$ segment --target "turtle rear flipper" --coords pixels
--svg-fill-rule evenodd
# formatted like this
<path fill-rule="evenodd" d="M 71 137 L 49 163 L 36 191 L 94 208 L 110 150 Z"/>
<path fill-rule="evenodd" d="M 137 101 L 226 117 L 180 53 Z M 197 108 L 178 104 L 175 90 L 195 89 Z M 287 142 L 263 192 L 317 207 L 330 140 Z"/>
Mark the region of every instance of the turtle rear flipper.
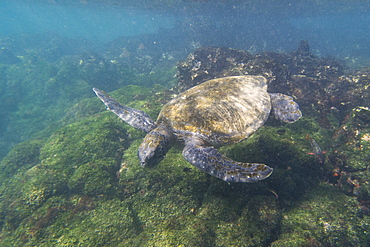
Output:
<path fill-rule="evenodd" d="M 249 182 L 247 183 L 256 182 L 262 180 L 270 176 L 273 171 L 273 169 L 268 166 L 264 164 L 254 163 L 247 163 L 237 162 L 220 154 L 214 147 L 210 146 L 206 146 L 200 145 L 193 140 L 189 140 L 186 144 L 183 151 L 183 155 L 186 160 L 193 165 L 199 169 L 208 173 L 213 176 L 221 179 L 227 182 Z"/>
<path fill-rule="evenodd" d="M 268 94 L 270 95 L 272 106 L 275 118 L 281 121 L 288 123 L 292 123 L 298 120 L 302 117 L 302 114 L 299 108 L 299 106 L 294 100 L 293 102 L 293 97 L 280 93 L 272 93 Z"/>
<path fill-rule="evenodd" d="M 148 133 L 152 130 L 157 127 L 156 123 L 144 112 L 139 110 L 122 105 L 105 92 L 96 88 L 92 88 L 95 93 L 103 102 L 107 107 L 107 109 L 114 113 L 123 120 L 129 124 L 133 127 Z"/>

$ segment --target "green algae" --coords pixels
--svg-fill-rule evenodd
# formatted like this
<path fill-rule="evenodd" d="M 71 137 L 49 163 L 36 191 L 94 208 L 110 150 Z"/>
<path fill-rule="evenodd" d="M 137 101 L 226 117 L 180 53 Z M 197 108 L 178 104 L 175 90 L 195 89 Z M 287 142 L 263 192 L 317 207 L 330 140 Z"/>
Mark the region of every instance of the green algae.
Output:
<path fill-rule="evenodd" d="M 337 151 L 344 154 L 347 158 L 348 165 L 356 169 L 361 169 L 365 167 L 370 156 L 370 109 L 361 106 L 353 109 L 349 115 L 348 119 L 343 124 L 338 132 L 336 142 L 342 142 L 346 145 L 340 145 Z"/>
<path fill-rule="evenodd" d="M 75 193 L 88 194 L 93 194 L 97 196 L 102 193 L 114 193 L 114 186 L 112 181 L 115 176 L 116 167 L 119 163 L 122 152 L 129 143 L 129 139 L 120 122 L 114 119 L 107 117 L 97 117 L 95 116 L 67 126 L 54 133 L 43 145 L 40 149 L 40 154 L 35 161 L 39 161 L 36 165 L 21 170 L 10 179 L 8 183 L 2 185 L 3 189 L 2 199 L 3 205 L 3 210 L 8 210 L 7 215 L 13 215 L 10 219 L 6 219 L 4 224 L 16 227 L 17 223 L 34 212 L 38 208 L 43 205 L 51 197 L 63 194 L 68 194 L 71 188 L 82 188 Z M 32 149 L 24 150 L 26 158 L 35 152 Z M 91 172 L 96 172 L 92 176 Z"/>
<path fill-rule="evenodd" d="M 126 203 L 116 199 L 106 200 L 104 198 L 94 199 L 87 197 L 79 197 L 75 196 L 70 198 L 60 197 L 50 198 L 44 205 L 33 214 L 33 218 L 23 221 L 18 229 L 10 236 L 3 241 L 4 246 L 22 245 L 31 246 L 97 246 L 101 245 L 106 246 L 118 246 L 118 244 L 135 234 L 135 229 L 133 226 L 133 220 L 132 213 Z"/>
<path fill-rule="evenodd" d="M 38 163 L 39 161 L 40 148 L 42 147 L 44 140 L 40 139 L 35 139 L 20 143 L 14 147 L 0 163 L 0 170 L 1 181 L 5 181 L 19 171 L 19 169 L 28 169 Z"/>
<path fill-rule="evenodd" d="M 307 154 L 311 147 L 305 136 L 307 132 L 325 146 L 329 143 L 330 131 L 321 129 L 311 118 L 304 118 L 291 126 L 270 122 L 245 141 L 238 144 L 220 148 L 222 153 L 239 161 L 252 162 L 263 162 L 274 167 L 274 173 L 267 180 L 252 184 L 229 184 L 202 172 L 185 161 L 181 154 L 182 144 L 175 145 L 160 164 L 152 168 L 141 168 L 137 155 L 137 149 L 144 134 L 133 129 L 109 112 L 98 113 L 105 108 L 97 99 L 87 99 L 70 108 L 64 122 L 69 124 L 56 131 L 47 139 L 22 144 L 2 161 L 2 165 L 20 164 L 8 171 L 11 180 L 2 188 L 1 201 L 3 227 L 0 237 L 4 246 L 18 245 L 39 246 L 266 246 L 297 246 L 312 243 L 325 244 L 329 243 L 342 244 L 355 240 L 359 243 L 366 243 L 368 236 L 365 232 L 369 220 L 367 215 L 358 216 L 358 204 L 354 198 L 346 196 L 332 187 L 318 185 L 324 169 L 313 156 Z M 126 86 L 112 93 L 119 101 L 147 112 L 155 119 L 163 103 L 172 96 L 164 92 L 154 93 L 162 88 L 153 89 L 136 86 Z M 333 226 L 333 232 L 325 232 L 324 226 Z M 340 229 L 343 223 L 346 229 Z"/>
<path fill-rule="evenodd" d="M 128 149 L 124 156 L 125 166 L 121 174 L 120 182 L 126 196 L 132 203 L 143 226 L 143 232 L 138 235 L 135 242 L 145 243 L 144 246 L 214 246 L 229 246 L 229 244 L 243 245 L 247 243 L 262 244 L 272 237 L 280 215 L 271 209 L 277 206 L 274 196 L 263 196 L 261 200 L 246 194 L 240 195 L 243 185 L 235 185 L 240 188 L 236 191 L 230 185 L 208 175 L 189 165 L 181 156 L 181 152 L 177 147 L 173 148 L 162 162 L 156 167 L 149 169 L 141 169 L 135 153 L 138 143 Z M 263 227 L 264 232 L 259 231 L 257 227 Z M 256 236 L 251 240 L 250 235 Z M 129 152 L 132 147 L 135 151 Z"/>
<path fill-rule="evenodd" d="M 4 92 L 0 97 L 0 101 L 6 110 L 4 118 L 6 124 L 3 136 L 5 143 L 18 143 L 23 140 L 38 136 L 37 133 L 61 118 L 66 107 L 73 105 L 86 96 L 87 88 L 91 87 L 86 82 L 76 77 L 70 86 L 59 73 L 61 69 L 56 65 L 40 59 L 25 58 L 21 63 L 9 66 L 3 71 L 5 80 L 0 82 Z M 68 94 L 62 93 L 73 87 L 70 91 L 74 93 L 71 97 L 67 97 Z M 2 147 L 1 150 L 8 150 L 8 147 Z"/>
<path fill-rule="evenodd" d="M 370 153 L 370 111 L 368 107 L 359 106 L 352 109 L 345 120 L 335 134 L 333 140 L 333 144 L 336 148 L 334 152 L 338 155 L 335 161 L 336 170 L 339 171 L 337 181 L 337 185 L 345 194 L 356 196 L 363 205 L 366 212 L 370 199 L 370 187 L 368 178 Z"/>
<path fill-rule="evenodd" d="M 312 152 L 309 142 L 305 137 L 306 133 L 311 133 L 313 130 L 306 128 L 304 132 L 296 131 L 289 129 L 294 125 L 270 126 L 264 126 L 248 139 L 242 142 L 232 146 L 222 147 L 220 150 L 228 156 L 236 160 L 244 162 L 259 162 L 264 163 L 274 168 L 274 171 L 267 181 L 267 184 L 259 183 L 252 186 L 261 186 L 261 190 L 271 189 L 278 193 L 280 198 L 293 200 L 301 197 L 305 191 L 313 187 L 318 183 L 319 179 L 323 174 L 323 169 L 314 156 L 307 154 L 307 152 Z M 280 132 L 283 128 L 284 132 Z"/>
<path fill-rule="evenodd" d="M 62 213 L 61 219 L 57 219 L 55 223 L 47 229 L 50 235 L 54 235 L 54 231 L 59 234 L 52 238 L 51 237 L 49 242 L 42 245 L 43 246 L 51 246 L 47 244 L 54 244 L 57 246 L 64 246 L 68 245 L 79 246 L 97 246 L 101 245 L 106 246 L 116 246 L 125 239 L 132 237 L 135 233 L 132 214 L 126 203 L 115 200 L 109 200 L 105 201 L 101 200 L 99 201 L 89 202 L 91 205 L 80 212 L 75 211 L 74 215 L 68 215 L 68 213 Z M 65 226 L 66 219 L 69 219 L 68 227 Z"/>
<path fill-rule="evenodd" d="M 102 161 L 96 160 L 89 163 L 84 164 L 79 166 L 68 181 L 68 188 L 75 193 L 79 193 L 84 195 L 93 196 L 104 194 L 111 194 L 114 190 L 113 183 L 114 183 L 113 179 L 112 174 L 114 174 L 114 170 L 109 172 L 109 167 L 105 167 L 107 160 Z M 114 160 L 109 161 L 114 163 Z"/>
<path fill-rule="evenodd" d="M 359 205 L 355 198 L 344 195 L 334 188 L 325 184 L 321 184 L 304 196 L 305 197 L 289 210 L 283 214 L 281 225 L 281 238 L 270 245 L 275 247 L 280 246 L 365 246 L 369 243 L 370 233 L 368 230 L 370 225 L 370 216 L 358 217 Z"/>
<path fill-rule="evenodd" d="M 84 103 L 87 108 L 79 109 L 86 111 L 78 116 L 74 115 L 74 106 L 82 100 L 93 96 L 92 87 L 99 87 L 103 90 L 110 91 L 131 84 L 142 85 L 140 95 L 155 84 L 161 84 L 169 87 L 174 85 L 175 66 L 160 68 L 150 72 L 138 74 L 126 64 L 105 61 L 96 54 L 86 54 L 79 56 L 66 57 L 58 65 L 30 54 L 22 58 L 20 63 L 0 66 L 0 102 L 2 106 L 0 113 L 2 121 L 0 125 L 0 158 L 4 157 L 11 148 L 10 143 L 15 144 L 28 139 L 38 137 L 48 137 L 56 130 L 74 121 L 79 117 L 90 115 L 98 111 L 91 112 L 87 110 L 94 110 L 87 104 L 94 104 L 87 99 Z M 133 94 L 135 90 L 127 89 L 128 94 Z M 80 102 L 80 107 L 84 104 Z"/>

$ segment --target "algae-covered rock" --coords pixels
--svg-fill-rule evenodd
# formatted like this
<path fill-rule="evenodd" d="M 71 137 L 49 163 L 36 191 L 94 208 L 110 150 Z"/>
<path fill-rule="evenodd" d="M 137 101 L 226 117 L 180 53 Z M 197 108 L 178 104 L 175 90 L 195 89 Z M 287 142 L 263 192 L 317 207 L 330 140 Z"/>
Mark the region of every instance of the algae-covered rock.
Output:
<path fill-rule="evenodd" d="M 137 156 L 137 150 L 143 135 L 131 129 L 109 112 L 103 112 L 83 119 L 58 130 L 48 139 L 40 144 L 40 154 L 37 158 L 33 167 L 14 175 L 7 191 L 3 194 L 4 230 L 2 234 L 5 243 L 14 243 L 44 246 L 82 245 L 133 246 L 257 246 L 266 245 L 277 237 L 281 216 L 281 207 L 277 198 L 286 201 L 301 197 L 303 192 L 316 184 L 320 175 L 319 167 L 314 158 L 301 151 L 309 146 L 302 132 L 289 129 L 292 125 L 286 126 L 273 122 L 263 128 L 245 142 L 222 148 L 222 153 L 241 161 L 262 161 L 274 167 L 275 171 L 266 183 L 230 185 L 196 169 L 184 160 L 181 154 L 182 144 L 172 148 L 162 162 L 154 168 L 142 169 Z M 154 118 L 162 106 L 164 98 L 169 98 L 169 93 L 161 93 L 149 98 L 143 89 L 132 87 L 130 92 L 127 87 L 115 93 L 126 94 L 123 100 L 133 107 L 147 110 Z M 307 131 L 314 131 L 317 125 L 310 125 L 303 121 Z M 83 108 L 76 107 L 72 115 L 79 116 Z M 93 112 L 97 106 L 83 103 Z"/>
<path fill-rule="evenodd" d="M 67 111 L 58 130 L 46 139 L 37 139 L 17 145 L 0 164 L 3 180 L 0 197 L 1 215 L 0 244 L 4 246 L 366 246 L 370 241 L 369 234 L 368 185 L 366 165 L 367 154 L 368 112 L 366 107 L 357 108 L 341 124 L 342 116 L 331 114 L 333 126 L 342 126 L 340 130 L 325 129 L 317 122 L 318 116 L 315 111 L 305 114 L 296 124 L 288 125 L 270 120 L 247 140 L 237 144 L 220 148 L 221 153 L 241 162 L 263 162 L 274 168 L 274 172 L 267 180 L 253 184 L 229 184 L 200 171 L 185 161 L 181 155 L 182 144 L 172 147 L 163 161 L 153 168 L 141 168 L 137 153 L 138 147 L 144 135 L 125 124 L 109 112 L 98 113 L 106 108 L 95 99 L 85 99 Z M 152 118 L 156 117 L 163 104 L 173 97 L 173 91 L 158 87 L 127 86 L 112 92 L 112 96 L 131 107 L 147 111 Z M 327 154 L 323 164 L 314 156 L 306 134 L 311 135 Z M 334 180 L 334 173 L 340 165 L 342 178 Z M 349 194 L 342 185 L 351 183 L 353 190 Z M 277 56 L 274 63 L 285 56 Z"/>
<path fill-rule="evenodd" d="M 360 107 L 353 108 L 343 123 L 333 135 L 333 143 L 335 147 L 335 153 L 330 158 L 332 165 L 333 163 L 332 178 L 332 182 L 345 193 L 348 195 L 356 196 L 363 209 L 363 213 L 369 215 L 370 197 L 369 169 L 370 149 L 370 110 L 368 107 L 358 106 Z"/>
<path fill-rule="evenodd" d="M 337 152 L 338 156 L 342 155 L 346 157 L 346 165 L 354 170 L 360 170 L 367 167 L 367 162 L 369 158 L 370 152 L 370 109 L 367 107 L 360 106 L 353 109 L 348 115 L 346 119 L 337 131 L 334 136 L 335 144 L 337 148 Z"/>
<path fill-rule="evenodd" d="M 19 169 L 28 169 L 33 166 L 40 162 L 39 157 L 41 147 L 44 141 L 41 138 L 32 140 L 20 143 L 14 147 L 0 163 L 0 173 L 1 181 L 4 182 L 6 181 L 18 171 L 19 173 Z"/>
<path fill-rule="evenodd" d="M 16 149 L 3 161 L 2 165 L 17 167 L 23 163 L 28 163 L 32 156 L 31 164 L 23 169 L 19 169 L 17 174 L 13 171 L 8 173 L 11 177 L 8 182 L 2 184 L 2 210 L 7 212 L 4 220 L 5 228 L 12 229 L 16 228 L 19 222 L 31 214 L 53 196 L 79 193 L 97 196 L 103 193 L 114 194 L 114 178 L 123 151 L 129 143 L 129 138 L 119 122 L 112 118 L 94 116 L 67 126 L 54 133 L 41 147 L 29 148 L 28 150 L 22 149 L 22 156 L 15 157 Z M 25 157 L 21 162 L 18 157 Z M 28 147 L 35 147 L 29 143 Z M 10 163 L 11 160 L 18 163 Z M 40 148 L 40 155 L 37 154 Z M 23 144 L 18 147 L 26 146 Z"/>
<path fill-rule="evenodd" d="M 358 217 L 359 205 L 355 198 L 344 195 L 334 188 L 323 184 L 311 191 L 301 200 L 283 214 L 281 225 L 281 235 L 278 240 L 274 242 L 270 245 L 274 247 L 287 246 L 367 246 L 370 239 L 370 234 L 368 230 L 370 225 L 370 216 Z"/>
<path fill-rule="evenodd" d="M 102 161 L 96 160 L 91 162 L 84 164 L 78 167 L 68 181 L 68 185 L 69 189 L 75 193 L 79 193 L 91 196 L 95 196 L 101 194 L 111 194 L 115 190 L 112 184 L 114 184 L 114 177 L 111 175 L 114 174 L 114 170 L 109 171 L 109 168 L 104 165 L 108 160 Z M 114 160 L 109 161 L 114 163 Z"/>
<path fill-rule="evenodd" d="M 134 215 L 129 205 L 116 199 L 107 200 L 106 198 L 94 199 L 84 196 L 80 197 L 76 196 L 71 198 L 60 196 L 48 199 L 43 206 L 33 213 L 32 217 L 22 222 L 19 227 L 5 238 L 2 242 L 3 246 L 70 246 L 125 246 L 119 244 L 137 234 L 136 229 Z"/>
<path fill-rule="evenodd" d="M 186 162 L 182 157 L 180 149 L 175 147 L 167 154 L 166 159 L 154 168 L 144 170 L 138 166 L 139 162 L 136 156 L 136 151 L 139 141 L 125 152 L 123 161 L 124 165 L 120 171 L 120 184 L 126 201 L 130 201 L 140 223 L 141 227 L 141 233 L 126 243 L 139 243 L 143 246 L 229 246 L 233 244 L 244 246 L 251 244 L 258 246 L 266 242 L 275 235 L 278 225 L 280 214 L 280 210 L 274 195 L 268 191 L 264 190 L 265 196 L 258 196 L 256 190 L 262 186 L 251 188 L 244 184 L 235 185 L 231 186 L 198 170 Z"/>
<path fill-rule="evenodd" d="M 281 212 L 278 204 L 275 198 L 270 196 L 257 196 L 250 198 L 250 202 L 243 208 L 242 208 L 240 217 L 234 222 L 227 221 L 221 222 L 217 224 L 216 234 L 217 238 L 216 241 L 216 246 L 264 246 L 268 244 L 270 240 L 275 238 L 280 222 Z"/>
<path fill-rule="evenodd" d="M 163 161 L 157 167 L 144 169 L 140 168 L 136 153 L 140 140 L 136 141 L 126 150 L 120 171 L 120 185 L 125 198 L 133 202 L 133 207 L 143 226 L 142 232 L 137 236 L 133 242 L 148 246 L 156 245 L 171 246 L 183 245 L 188 246 L 231 246 L 262 246 L 276 238 L 280 222 L 281 212 L 276 196 L 280 197 L 285 200 L 299 197 L 303 195 L 304 191 L 314 186 L 321 174 L 314 158 L 301 151 L 300 147 L 305 146 L 307 141 L 302 136 L 296 140 L 292 138 L 291 132 L 288 128 L 284 134 L 277 131 L 282 128 L 265 126 L 245 142 L 220 149 L 225 153 L 238 160 L 249 159 L 247 160 L 261 159 L 275 166 L 281 165 L 272 176 L 268 179 L 269 183 L 245 184 L 237 184 L 229 185 L 200 171 L 186 162 L 181 155 L 181 147 L 173 147 Z M 290 179 L 290 184 L 285 184 L 286 179 Z"/>

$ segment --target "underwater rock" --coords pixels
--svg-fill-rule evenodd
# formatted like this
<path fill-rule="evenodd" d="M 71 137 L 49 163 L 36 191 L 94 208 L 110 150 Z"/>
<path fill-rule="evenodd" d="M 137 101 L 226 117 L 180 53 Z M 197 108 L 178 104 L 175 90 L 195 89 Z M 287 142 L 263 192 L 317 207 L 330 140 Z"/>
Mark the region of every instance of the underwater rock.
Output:
<path fill-rule="evenodd" d="M 11 51 L 4 47 L 1 47 L 0 50 L 0 63 L 5 64 L 15 64 L 21 62 L 21 59 L 20 59 L 11 52 Z"/>
<path fill-rule="evenodd" d="M 300 42 L 298 49 L 297 48 L 296 53 L 304 55 L 309 55 L 310 51 L 310 48 L 308 42 L 309 41 L 303 40 L 301 41 Z"/>
<path fill-rule="evenodd" d="M 78 73 L 80 78 L 82 78 L 90 84 L 88 85 L 107 88 L 108 91 L 114 90 L 125 84 L 124 79 L 128 79 L 132 76 L 132 72 L 129 71 L 127 64 L 124 64 L 117 61 L 108 60 L 101 55 L 95 52 L 85 52 L 80 55 L 66 58 L 65 57 L 64 62 L 73 65 L 74 69 Z"/>
<path fill-rule="evenodd" d="M 172 28 L 161 28 L 156 34 L 141 34 L 133 36 L 120 37 L 108 43 L 104 57 L 108 60 L 127 65 L 128 66 L 137 73 L 150 73 L 154 71 L 175 66 L 177 60 L 187 55 L 187 50 L 191 50 L 192 47 L 185 40 L 189 38 L 176 26 Z M 178 43 L 178 40 L 182 40 L 183 42 Z"/>
<path fill-rule="evenodd" d="M 352 75 L 345 71 L 344 65 L 338 60 L 331 58 L 320 58 L 313 55 L 309 52 L 309 44 L 303 40 L 297 50 L 290 53 L 262 52 L 253 55 L 245 51 L 226 48 L 204 47 L 200 47 L 190 54 L 186 60 L 178 63 L 178 77 L 179 81 L 178 88 L 182 91 L 213 78 L 217 78 L 229 75 L 262 75 L 268 79 L 269 91 L 274 92 L 281 92 L 285 94 L 292 95 L 302 107 L 308 115 L 317 117 L 320 122 L 321 126 L 328 129 L 338 127 L 331 122 L 333 109 L 338 109 L 337 113 L 340 122 L 348 111 L 357 105 L 366 105 L 369 101 L 369 92 L 367 84 L 368 78 L 366 71 L 359 71 Z"/>
<path fill-rule="evenodd" d="M 72 55 L 76 55 L 80 54 L 85 51 L 92 50 L 97 50 L 97 46 L 96 42 L 89 41 L 85 39 L 81 38 L 70 38 L 54 33 L 47 33 L 42 34 L 36 33 L 26 33 L 12 34 L 8 36 L 0 38 L 0 44 L 10 50 L 15 54 L 24 57 L 28 57 L 32 56 L 36 59 L 46 60 L 50 62 L 58 62 L 66 56 Z"/>
<path fill-rule="evenodd" d="M 282 218 L 279 239 L 271 243 L 271 247 L 302 246 L 351 246 L 356 247 L 367 246 L 369 242 L 369 234 L 368 229 L 370 222 L 370 216 L 360 217 L 357 216 L 360 209 L 357 201 L 353 198 L 339 193 L 331 186 L 322 184 L 311 191 L 299 202 L 282 214 Z"/>
<path fill-rule="evenodd" d="M 211 50 L 217 59 L 205 58 L 205 63 L 212 73 L 208 75 L 201 65 L 198 71 L 201 75 L 191 80 L 190 70 L 185 63 L 184 88 L 209 76 L 250 73 L 263 73 L 269 80 L 269 91 L 293 92 L 299 102 L 303 102 L 304 117 L 294 125 L 282 125 L 272 118 L 247 140 L 237 144 L 220 148 L 222 154 L 242 162 L 257 161 L 265 163 L 274 168 L 274 172 L 267 181 L 253 184 L 229 184 L 200 172 L 183 159 L 180 146 L 175 146 L 169 150 L 164 160 L 153 169 L 142 169 L 137 158 L 137 151 L 143 134 L 126 126 L 109 113 L 97 113 L 105 110 L 99 99 L 86 99 L 68 110 L 67 118 L 62 120 L 65 127 L 58 129 L 48 140 L 40 139 L 17 146 L 2 162 L 5 180 L 1 188 L 0 240 L 3 246 L 76 246 L 80 245 L 141 246 L 298 246 L 367 246 L 369 242 L 369 184 L 367 179 L 368 139 L 370 116 L 367 108 L 369 77 L 365 69 L 343 77 L 343 69 L 330 60 L 316 58 L 310 54 L 306 43 L 302 43 L 295 54 L 265 52 L 253 55 L 246 52 L 224 48 L 205 48 L 203 57 Z M 157 116 L 164 103 L 175 94 L 171 90 L 157 92 L 151 87 L 128 86 L 115 91 L 112 95 L 131 107 L 147 111 L 151 117 Z M 314 157 L 307 154 L 311 148 L 305 137 L 307 133 L 311 134 L 329 156 L 322 165 Z M 99 67 L 100 58 L 111 63 L 105 56 L 86 53 L 81 68 L 88 70 Z M 323 129 L 316 120 L 321 116 L 319 110 L 329 109 L 327 116 L 331 128 L 336 125 L 338 129 L 332 136 L 333 129 Z M 58 73 L 60 82 L 71 70 L 66 69 Z M 164 74 L 141 78 L 160 80 Z M 226 66 L 227 70 L 217 67 L 217 61 Z M 363 107 L 353 106 L 364 102 Z M 343 170 L 333 170 L 340 165 Z M 226 54 L 234 54 L 235 60 Z M 322 89 L 320 82 L 328 86 Z M 337 180 L 336 172 L 342 176 Z M 333 180 L 327 181 L 329 174 Z M 173 74 L 170 70 L 164 75 Z"/>
<path fill-rule="evenodd" d="M 25 144 L 19 144 L 17 150 L 21 154 L 11 153 L 2 162 L 0 166 L 10 177 L 2 181 L 1 188 L 2 192 L 1 209 L 7 211 L 4 220 L 4 225 L 9 225 L 15 228 L 28 216 L 44 205 L 51 197 L 62 195 L 67 195 L 67 193 L 97 196 L 101 194 L 111 195 L 117 192 L 115 188 L 116 174 L 123 150 L 129 145 L 130 140 L 125 130 L 115 124 L 121 124 L 106 118 L 90 117 L 79 122 L 73 123 L 57 131 L 47 140 L 42 142 L 42 146 L 37 142 L 28 142 L 28 149 L 24 149 Z M 14 168 L 4 167 L 5 164 Z M 16 164 L 9 162 L 16 161 Z"/>
<path fill-rule="evenodd" d="M 74 193 L 78 193 L 83 195 L 94 196 L 101 194 L 108 195 L 114 193 L 114 188 L 113 186 L 115 177 L 111 175 L 114 175 L 116 169 L 107 169 L 104 165 L 105 161 L 95 160 L 86 164 L 80 165 L 73 174 L 68 181 L 68 186 L 70 190 Z"/>
<path fill-rule="evenodd" d="M 227 76 L 239 75 L 243 75 L 242 71 L 241 71 L 244 65 L 248 60 L 252 59 L 252 55 L 245 51 L 228 48 L 200 47 L 190 54 L 186 60 L 177 64 L 178 72 L 178 86 L 181 91 L 183 91 L 191 87 L 199 84 L 210 79 L 219 78 Z"/>
<path fill-rule="evenodd" d="M 0 165 L 0 181 L 4 182 L 8 180 L 9 178 L 13 176 L 22 169 L 28 168 L 28 169 L 40 162 L 39 158 L 40 150 L 44 141 L 43 139 L 35 139 L 20 143 L 13 147 L 13 148 L 7 155 L 7 156 L 2 159 Z"/>
<path fill-rule="evenodd" d="M 87 241 L 96 245 L 103 245 L 109 242 L 112 246 L 159 245 L 177 246 L 182 245 L 195 246 L 233 243 L 241 247 L 245 243 L 263 245 L 276 238 L 281 218 L 281 210 L 276 195 L 283 200 L 302 197 L 302 191 L 315 185 L 320 175 L 319 168 L 310 164 L 312 158 L 301 152 L 302 142 L 298 142 L 299 135 L 290 138 L 295 133 L 288 128 L 282 133 L 277 131 L 282 128 L 265 126 L 262 131 L 251 137 L 249 141 L 222 148 L 222 152 L 231 157 L 243 161 L 260 160 L 276 167 L 269 183 L 263 183 L 243 185 L 230 185 L 199 171 L 183 159 L 180 148 L 176 146 L 170 150 L 165 159 L 156 168 L 143 170 L 137 158 L 137 150 L 143 136 L 135 130 L 126 130 L 124 124 L 108 112 L 89 116 L 56 131 L 48 140 L 41 142 L 40 153 L 35 161 L 36 165 L 13 174 L 2 197 L 4 243 L 16 243 L 20 245 L 38 245 L 55 242 L 77 245 Z M 121 96 L 124 102 L 135 108 L 150 109 L 150 114 L 156 115 L 162 106 L 160 103 L 167 94 L 159 93 L 149 97 L 150 90 L 134 86 L 123 88 L 112 94 Z M 87 104 L 83 102 L 82 106 L 90 109 L 80 110 L 95 113 L 96 104 Z M 35 155 L 22 155 L 26 160 Z"/>
<path fill-rule="evenodd" d="M 332 139 L 334 151 L 330 156 L 330 161 L 333 167 L 328 176 L 330 181 L 341 190 L 348 195 L 355 196 L 363 207 L 370 207 L 370 182 L 368 174 L 369 173 L 370 149 L 370 109 L 367 107 L 362 107 L 360 106 L 353 109 L 352 110 L 338 130 L 333 134 Z M 363 213 L 370 215 L 369 211 Z"/>
<path fill-rule="evenodd" d="M 308 43 L 303 40 L 298 50 L 290 53 L 263 52 L 261 53 L 251 54 L 245 51 L 228 48 L 200 47 L 188 56 L 187 60 L 178 63 L 178 68 L 179 88 L 183 90 L 212 78 L 222 77 L 226 75 L 241 75 L 245 74 L 256 75 L 264 75 L 269 81 L 270 87 L 274 87 L 273 90 L 285 88 L 291 91 L 295 85 L 289 85 L 292 76 L 308 76 L 322 78 L 335 78 L 342 74 L 343 70 L 343 65 L 332 59 L 321 59 L 309 53 Z"/>

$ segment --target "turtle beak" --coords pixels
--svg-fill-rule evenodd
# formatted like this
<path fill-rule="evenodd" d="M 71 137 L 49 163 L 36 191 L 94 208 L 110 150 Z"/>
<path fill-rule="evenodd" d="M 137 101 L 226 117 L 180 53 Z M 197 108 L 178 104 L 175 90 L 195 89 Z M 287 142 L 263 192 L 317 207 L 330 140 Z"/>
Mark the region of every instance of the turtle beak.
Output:
<path fill-rule="evenodd" d="M 157 148 L 157 145 L 153 145 L 153 143 L 151 142 L 149 143 L 144 140 L 140 146 L 138 150 L 138 155 L 140 162 L 143 167 L 153 167 L 159 163 L 164 157 L 165 156 L 161 153 L 159 148 Z"/>
<path fill-rule="evenodd" d="M 146 135 L 138 150 L 138 156 L 143 167 L 147 166 L 152 167 L 158 164 L 165 156 L 167 152 L 171 146 L 171 142 L 172 138 L 167 129 L 163 127 L 158 127 L 150 132 Z"/>
<path fill-rule="evenodd" d="M 153 167 L 157 165 L 164 157 L 165 156 L 158 155 L 156 152 L 156 150 L 152 150 L 144 149 L 140 146 L 140 147 L 138 151 L 138 156 L 142 167 Z"/>

